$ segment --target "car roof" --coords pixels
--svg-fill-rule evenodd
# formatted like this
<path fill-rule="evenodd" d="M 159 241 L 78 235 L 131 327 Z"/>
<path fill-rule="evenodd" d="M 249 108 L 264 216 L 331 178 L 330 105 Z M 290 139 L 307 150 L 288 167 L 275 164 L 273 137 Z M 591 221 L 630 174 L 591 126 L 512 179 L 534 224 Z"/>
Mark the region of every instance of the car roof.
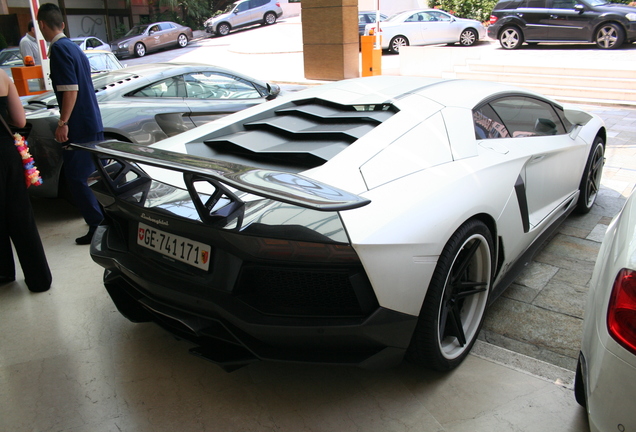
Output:
<path fill-rule="evenodd" d="M 498 95 L 511 94 L 522 94 L 535 97 L 546 98 L 528 90 L 494 82 L 451 79 L 447 80 L 434 78 L 399 76 L 376 76 L 346 80 L 328 85 L 328 89 L 318 87 L 314 90 L 317 97 L 345 105 L 378 105 L 390 103 L 398 107 L 412 105 L 402 101 L 415 97 L 423 97 L 433 101 L 443 106 L 459 107 L 468 109 L 472 109 L 481 102 Z M 306 92 L 303 97 L 308 97 Z"/>

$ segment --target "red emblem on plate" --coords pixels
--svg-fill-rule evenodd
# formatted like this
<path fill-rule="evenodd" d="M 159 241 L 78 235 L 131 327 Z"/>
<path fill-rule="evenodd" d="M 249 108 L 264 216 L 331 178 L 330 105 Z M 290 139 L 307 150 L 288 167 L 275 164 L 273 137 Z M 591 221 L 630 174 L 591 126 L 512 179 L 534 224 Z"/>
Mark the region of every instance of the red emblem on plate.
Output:
<path fill-rule="evenodd" d="M 209 256 L 209 252 L 206 251 L 202 251 L 201 253 L 201 257 L 203 264 L 206 264 L 208 262 Z"/>
<path fill-rule="evenodd" d="M 145 230 L 143 228 L 139 228 L 138 233 L 139 240 L 143 240 L 145 235 Z"/>

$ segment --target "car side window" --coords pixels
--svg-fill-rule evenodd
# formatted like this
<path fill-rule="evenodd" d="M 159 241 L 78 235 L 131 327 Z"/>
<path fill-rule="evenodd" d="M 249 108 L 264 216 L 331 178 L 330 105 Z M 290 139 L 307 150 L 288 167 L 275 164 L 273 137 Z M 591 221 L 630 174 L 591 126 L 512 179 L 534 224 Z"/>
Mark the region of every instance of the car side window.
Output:
<path fill-rule="evenodd" d="M 251 99 L 263 97 L 261 95 L 252 84 L 239 78 L 224 74 L 205 71 L 185 74 L 184 79 L 186 90 L 186 95 L 189 98 L 202 99 Z"/>
<path fill-rule="evenodd" d="M 416 13 L 407 18 L 404 22 L 415 22 L 422 21 L 422 19 L 419 13 Z"/>
<path fill-rule="evenodd" d="M 490 105 L 486 104 L 477 109 L 473 110 L 473 117 L 476 139 L 480 140 L 482 139 L 505 138 L 510 136 L 508 131 L 503 122 Z"/>
<path fill-rule="evenodd" d="M 159 31 L 159 27 L 158 25 L 154 25 L 149 29 L 149 33 L 155 32 Z"/>
<path fill-rule="evenodd" d="M 578 3 L 574 0 L 553 0 L 552 4 L 552 8 L 557 9 L 574 9 L 574 5 Z"/>
<path fill-rule="evenodd" d="M 151 84 L 126 96 L 135 97 L 167 98 L 180 98 L 185 97 L 186 94 L 182 75 L 181 76 L 173 77 Z"/>
<path fill-rule="evenodd" d="M 160 23 L 159 26 L 161 30 L 170 30 L 174 28 L 175 27 L 171 24 L 167 23 Z"/>
<path fill-rule="evenodd" d="M 524 2 L 522 7 L 529 8 L 539 8 L 544 9 L 542 8 L 547 8 L 547 0 L 528 0 Z"/>
<path fill-rule="evenodd" d="M 249 9 L 249 2 L 244 2 L 242 3 L 241 3 L 236 7 L 235 12 L 243 12 Z"/>
<path fill-rule="evenodd" d="M 434 11 L 436 12 L 430 12 L 430 15 L 434 17 L 435 19 L 435 21 L 450 22 L 451 21 L 451 17 L 449 15 L 439 12 L 438 12 Z"/>
<path fill-rule="evenodd" d="M 494 101 L 489 104 L 493 110 L 499 117 L 512 137 L 545 136 L 563 134 L 567 133 L 560 118 L 551 104 L 541 100 L 528 97 L 508 97 Z"/>

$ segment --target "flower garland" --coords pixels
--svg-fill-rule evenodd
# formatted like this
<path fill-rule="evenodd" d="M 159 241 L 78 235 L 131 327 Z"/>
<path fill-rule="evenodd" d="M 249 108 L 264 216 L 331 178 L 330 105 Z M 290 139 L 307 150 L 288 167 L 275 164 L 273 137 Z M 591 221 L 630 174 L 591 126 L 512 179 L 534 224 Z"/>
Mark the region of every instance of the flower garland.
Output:
<path fill-rule="evenodd" d="M 42 184 L 42 179 L 38 170 L 34 163 L 34 159 L 30 154 L 28 148 L 27 143 L 22 135 L 15 133 L 14 136 L 15 144 L 19 152 L 22 159 L 24 170 L 25 168 L 25 180 L 27 188 L 33 185 L 37 186 Z"/>

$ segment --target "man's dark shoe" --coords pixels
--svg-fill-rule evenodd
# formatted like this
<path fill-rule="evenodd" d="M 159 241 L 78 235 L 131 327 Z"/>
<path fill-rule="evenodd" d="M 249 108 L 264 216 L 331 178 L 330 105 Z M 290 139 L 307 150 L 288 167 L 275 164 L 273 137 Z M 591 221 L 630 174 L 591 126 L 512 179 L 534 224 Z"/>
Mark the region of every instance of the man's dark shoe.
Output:
<path fill-rule="evenodd" d="M 75 239 L 76 244 L 81 245 L 86 245 L 91 243 L 92 239 L 93 236 L 96 230 L 96 228 L 95 227 L 91 227 L 86 235 L 83 236 Z"/>

